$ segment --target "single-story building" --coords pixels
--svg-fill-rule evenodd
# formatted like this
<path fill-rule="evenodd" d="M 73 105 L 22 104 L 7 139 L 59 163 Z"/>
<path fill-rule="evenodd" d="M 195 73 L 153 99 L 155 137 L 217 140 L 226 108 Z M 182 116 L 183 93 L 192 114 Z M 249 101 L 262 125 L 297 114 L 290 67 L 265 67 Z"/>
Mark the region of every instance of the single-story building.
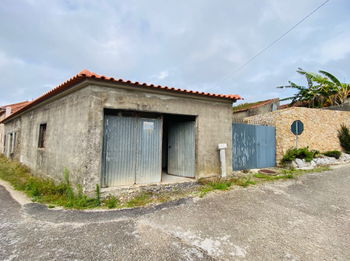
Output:
<path fill-rule="evenodd" d="M 5 154 L 18 160 L 28 166 L 36 173 L 49 176 L 57 180 L 62 179 L 64 170 L 69 170 L 71 179 L 74 184 L 81 184 L 86 191 L 92 191 L 98 183 L 103 187 L 127 185 L 157 183 L 162 181 L 162 174 L 169 174 L 182 177 L 199 178 L 220 175 L 221 169 L 217 144 L 227 144 L 225 169 L 229 174 L 232 170 L 232 103 L 240 99 L 240 95 L 231 95 L 215 94 L 146 84 L 108 77 L 85 70 L 80 73 L 3 120 L 6 135 L 16 135 L 12 151 L 7 143 Z"/>

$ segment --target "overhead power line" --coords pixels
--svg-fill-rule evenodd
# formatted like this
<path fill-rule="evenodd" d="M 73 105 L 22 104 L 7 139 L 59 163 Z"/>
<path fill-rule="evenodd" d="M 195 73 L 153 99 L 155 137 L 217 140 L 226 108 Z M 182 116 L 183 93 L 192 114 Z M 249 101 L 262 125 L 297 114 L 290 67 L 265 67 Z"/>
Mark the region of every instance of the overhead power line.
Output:
<path fill-rule="evenodd" d="M 243 69 L 245 67 L 255 59 L 273 46 L 282 39 L 288 34 L 292 31 L 298 26 L 315 13 L 321 8 L 329 2 L 331 0 L 326 0 L 316 8 L 313 10 L 299 21 L 288 30 L 265 47 L 258 52 L 244 63 L 238 67 L 237 68 L 233 73 L 236 73 Z M 227 78 L 228 77 L 224 77 L 223 79 Z"/>

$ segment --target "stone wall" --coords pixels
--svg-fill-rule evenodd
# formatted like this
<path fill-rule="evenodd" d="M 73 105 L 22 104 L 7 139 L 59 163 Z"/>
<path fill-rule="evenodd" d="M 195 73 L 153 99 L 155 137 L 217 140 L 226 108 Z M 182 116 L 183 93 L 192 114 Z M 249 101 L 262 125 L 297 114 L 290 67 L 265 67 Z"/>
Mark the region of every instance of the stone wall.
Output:
<path fill-rule="evenodd" d="M 295 147 L 295 136 L 290 129 L 294 120 L 301 120 L 304 124 L 304 131 L 298 138 L 298 147 L 307 147 L 323 152 L 331 150 L 341 150 L 337 134 L 341 124 L 344 124 L 350 127 L 350 112 L 344 111 L 334 111 L 328 110 L 295 107 L 245 118 L 245 123 L 276 126 L 276 142 L 277 146 L 276 153 L 277 162 L 279 162 L 288 149 Z"/>

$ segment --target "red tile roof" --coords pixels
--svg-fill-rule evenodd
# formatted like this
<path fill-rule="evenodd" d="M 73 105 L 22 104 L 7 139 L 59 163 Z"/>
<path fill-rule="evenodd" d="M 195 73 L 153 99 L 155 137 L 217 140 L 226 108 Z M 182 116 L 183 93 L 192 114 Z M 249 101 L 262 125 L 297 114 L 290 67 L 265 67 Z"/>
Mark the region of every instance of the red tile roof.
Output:
<path fill-rule="evenodd" d="M 0 107 L 0 111 L 2 110 L 6 111 L 7 106 L 8 107 L 11 107 L 11 113 L 14 113 L 18 111 L 30 103 L 29 101 L 25 101 L 23 102 L 12 104 L 1 106 Z"/>
<path fill-rule="evenodd" d="M 83 70 L 78 74 L 63 83 L 45 94 L 34 100 L 5 119 L 3 121 L 7 120 L 14 117 L 18 114 L 23 112 L 32 107 L 62 92 L 71 88 L 75 85 L 87 79 L 93 79 L 106 81 L 111 82 L 115 82 L 132 86 L 137 87 L 148 88 L 161 89 L 167 91 L 179 93 L 190 94 L 218 98 L 226 99 L 236 101 L 244 98 L 238 95 L 234 95 L 216 94 L 204 92 L 181 89 L 172 87 L 156 85 L 129 81 L 131 80 L 115 79 L 115 78 L 97 74 L 88 70 Z"/>
<path fill-rule="evenodd" d="M 273 98 L 275 99 L 271 99 L 257 102 L 256 103 L 248 104 L 241 109 L 234 110 L 234 113 L 246 111 L 252 109 L 258 108 L 272 103 L 280 101 L 279 100 L 279 98 Z M 240 105 L 241 106 L 245 104 L 243 104 L 239 105 L 237 107 L 238 109 Z"/>

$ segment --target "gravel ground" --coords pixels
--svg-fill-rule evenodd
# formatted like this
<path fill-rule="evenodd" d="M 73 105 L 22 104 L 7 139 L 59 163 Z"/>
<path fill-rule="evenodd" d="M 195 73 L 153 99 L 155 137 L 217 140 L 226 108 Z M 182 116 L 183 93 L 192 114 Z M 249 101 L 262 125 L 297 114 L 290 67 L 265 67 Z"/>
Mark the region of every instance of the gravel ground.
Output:
<path fill-rule="evenodd" d="M 38 204 L 20 204 L 15 201 L 4 187 L 0 185 L 0 260 L 350 260 L 350 166 L 343 166 L 330 171 L 305 175 L 295 180 L 281 181 L 245 188 L 239 188 L 226 192 L 212 193 L 203 199 L 183 200 L 161 206 L 130 210 L 100 211 L 96 212 L 55 210 L 50 209 Z"/>

